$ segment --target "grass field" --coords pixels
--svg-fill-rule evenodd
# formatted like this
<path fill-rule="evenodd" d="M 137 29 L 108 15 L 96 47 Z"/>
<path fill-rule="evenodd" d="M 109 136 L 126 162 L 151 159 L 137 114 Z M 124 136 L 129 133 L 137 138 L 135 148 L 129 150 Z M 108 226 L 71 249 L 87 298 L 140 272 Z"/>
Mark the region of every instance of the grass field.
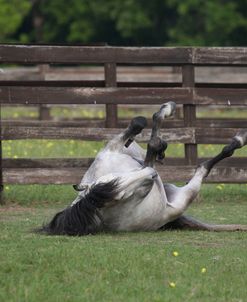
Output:
<path fill-rule="evenodd" d="M 247 293 L 246 285 L 247 275 L 247 233 L 239 232 L 229 233 L 191 232 L 187 231 L 132 233 L 115 233 L 81 237 L 52 237 L 36 235 L 31 230 L 46 221 L 55 213 L 64 207 L 75 198 L 76 193 L 71 186 L 7 185 L 5 189 L 5 198 L 6 204 L 0 207 L 0 250 L 0 301 L 129 301 L 238 301 L 246 301 Z M 217 185 L 204 185 L 200 195 L 188 211 L 188 213 L 204 221 L 222 223 L 239 223 L 246 224 L 247 202 L 247 184 L 236 185 L 215 184 Z M 71 140 L 65 141 L 40 140 L 28 141 L 7 141 L 3 143 L 3 155 L 10 158 L 25 157 L 73 157 L 94 156 L 103 145 L 102 143 L 90 143 Z M 219 151 L 222 146 L 204 145 L 199 148 L 200 156 L 211 156 Z M 183 148 L 180 144 L 169 146 L 168 156 L 183 156 Z M 246 156 L 246 150 L 239 150 L 237 156 Z M 11 112 L 17 114 L 17 119 L 21 112 Z M 9 111 L 3 114 L 8 117 Z"/>
<path fill-rule="evenodd" d="M 33 234 L 30 230 L 39 225 L 64 205 L 48 203 L 42 206 L 8 206 L 2 207 L 0 215 L 1 235 L 0 280 L 0 301 L 223 301 L 245 301 L 247 293 L 246 284 L 247 258 L 246 260 L 247 238 L 247 233 L 225 233 L 191 232 L 187 231 L 103 234 L 76 238 L 59 236 L 50 237 Z M 188 212 L 204 220 L 225 223 L 246 223 L 247 203 L 239 200 L 225 201 L 207 197 L 208 192 L 204 192 L 208 201 L 197 203 Z M 246 197 L 246 187 L 239 193 Z M 174 251 L 178 252 L 178 256 L 173 256 Z"/>

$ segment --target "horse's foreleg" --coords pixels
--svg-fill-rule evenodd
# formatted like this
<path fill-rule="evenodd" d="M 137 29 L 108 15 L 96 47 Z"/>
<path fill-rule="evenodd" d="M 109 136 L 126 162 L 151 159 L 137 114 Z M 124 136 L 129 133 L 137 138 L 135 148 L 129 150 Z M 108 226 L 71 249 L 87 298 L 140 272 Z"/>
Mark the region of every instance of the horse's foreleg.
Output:
<path fill-rule="evenodd" d="M 154 113 L 153 118 L 153 124 L 150 141 L 148 142 L 146 157 L 143 165 L 153 167 L 155 161 L 159 161 L 159 162 L 163 160 L 165 155 L 164 154 L 167 147 L 167 143 L 162 139 L 161 140 L 160 129 L 165 118 L 170 116 L 174 113 L 176 106 L 177 105 L 173 102 L 168 102 L 164 104 L 163 104 L 158 112 Z"/>
<path fill-rule="evenodd" d="M 142 130 L 146 127 L 147 123 L 147 121 L 145 117 L 139 116 L 132 119 L 127 129 L 126 130 L 109 141 L 105 148 L 106 149 L 108 149 L 112 151 L 117 151 L 119 152 L 124 150 L 124 148 L 128 148 L 134 140 L 135 136 L 141 133 Z"/>

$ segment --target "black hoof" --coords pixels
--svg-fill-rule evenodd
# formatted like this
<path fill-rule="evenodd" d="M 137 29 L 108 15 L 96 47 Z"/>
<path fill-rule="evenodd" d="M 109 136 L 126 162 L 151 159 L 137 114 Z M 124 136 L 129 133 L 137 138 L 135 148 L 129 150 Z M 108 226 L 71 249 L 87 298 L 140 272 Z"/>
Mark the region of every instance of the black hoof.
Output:
<path fill-rule="evenodd" d="M 168 117 L 174 115 L 176 108 L 176 103 L 171 101 L 166 103 L 165 103 L 161 106 L 159 111 L 155 113 L 154 112 L 153 118 L 153 122 L 161 121 Z"/>
<path fill-rule="evenodd" d="M 133 118 L 131 122 L 129 127 L 129 131 L 130 131 L 133 136 L 134 134 L 134 136 L 139 134 L 147 125 L 147 120 L 146 118 L 142 116 L 138 116 L 138 117 Z"/>
<path fill-rule="evenodd" d="M 160 142 L 159 149 L 157 153 L 157 158 L 155 159 L 159 162 L 162 162 L 164 160 L 165 156 L 165 152 L 167 148 L 168 145 L 167 144 L 164 140 L 161 139 Z"/>
<path fill-rule="evenodd" d="M 147 125 L 147 120 L 145 117 L 139 116 L 132 119 L 130 124 L 124 136 L 124 140 L 128 139 L 126 143 L 125 142 L 125 147 L 128 148 L 133 141 L 135 136 L 139 134 Z"/>

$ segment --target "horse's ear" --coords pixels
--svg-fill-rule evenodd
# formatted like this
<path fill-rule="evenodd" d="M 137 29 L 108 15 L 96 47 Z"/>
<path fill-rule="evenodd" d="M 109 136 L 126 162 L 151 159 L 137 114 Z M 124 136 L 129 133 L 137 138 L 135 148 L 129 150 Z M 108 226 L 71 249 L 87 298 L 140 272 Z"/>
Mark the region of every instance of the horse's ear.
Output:
<path fill-rule="evenodd" d="M 82 191 L 86 189 L 79 186 L 81 185 L 75 184 L 77 185 L 73 185 L 74 190 L 77 191 Z"/>

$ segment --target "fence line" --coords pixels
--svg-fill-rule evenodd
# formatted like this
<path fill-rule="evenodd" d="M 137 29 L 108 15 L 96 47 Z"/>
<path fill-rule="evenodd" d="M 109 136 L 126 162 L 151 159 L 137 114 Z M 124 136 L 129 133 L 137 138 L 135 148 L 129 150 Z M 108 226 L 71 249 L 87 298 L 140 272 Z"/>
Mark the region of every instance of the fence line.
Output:
<path fill-rule="evenodd" d="M 0 63 L 41 64 L 39 76 L 34 79 L 30 76 L 0 78 L 0 105 L 36 105 L 41 106 L 40 121 L 27 121 L 1 120 L 1 140 L 50 138 L 55 139 L 108 140 L 126 126 L 129 120 L 118 118 L 118 104 L 133 105 L 157 105 L 163 103 L 167 100 L 172 100 L 179 104 L 183 107 L 183 115 L 165 123 L 165 127 L 162 131 L 163 138 L 170 142 L 183 143 L 185 147 L 185 158 L 167 158 L 165 167 L 159 167 L 159 172 L 165 181 L 179 181 L 187 180 L 192 174 L 195 167 L 202 159 L 198 157 L 198 144 L 223 144 L 228 143 L 233 135 L 241 128 L 247 128 L 247 119 L 227 119 L 197 118 L 196 111 L 198 106 L 208 106 L 215 105 L 224 107 L 247 106 L 247 80 L 233 82 L 225 81 L 196 81 L 195 76 L 195 69 L 199 66 L 208 66 L 209 70 L 218 66 L 226 66 L 228 70 L 247 66 L 247 48 L 170 48 L 104 47 L 54 46 L 0 45 Z M 48 159 L 44 160 L 34 159 L 5 159 L 1 157 L 1 173 L 0 184 L 7 183 L 73 183 L 77 182 L 90 163 L 92 159 Z M 43 121 L 42 118 L 50 119 L 49 112 L 46 106 L 52 104 L 58 105 L 63 104 L 70 105 L 103 104 L 106 109 L 106 118 L 76 121 Z M 47 80 L 46 75 L 52 68 L 49 64 L 92 64 L 102 64 L 103 78 L 94 80 L 63 80 L 59 80 L 59 76 L 53 80 Z M 238 183 L 247 182 L 247 157 L 227 159 L 215 169 L 208 179 L 209 182 L 231 182 Z M 175 73 L 165 82 L 161 73 L 153 77 L 151 81 L 143 80 L 138 81 L 133 77 L 119 82 L 118 69 L 119 64 L 139 65 L 146 66 L 151 73 L 150 64 L 154 64 L 153 73 L 157 72 L 159 66 L 176 66 Z M 150 129 L 146 129 L 139 137 L 139 141 L 145 142 L 149 139 Z M 149 128 L 152 122 L 148 120 Z M 61 167 L 61 162 L 67 163 Z"/>

